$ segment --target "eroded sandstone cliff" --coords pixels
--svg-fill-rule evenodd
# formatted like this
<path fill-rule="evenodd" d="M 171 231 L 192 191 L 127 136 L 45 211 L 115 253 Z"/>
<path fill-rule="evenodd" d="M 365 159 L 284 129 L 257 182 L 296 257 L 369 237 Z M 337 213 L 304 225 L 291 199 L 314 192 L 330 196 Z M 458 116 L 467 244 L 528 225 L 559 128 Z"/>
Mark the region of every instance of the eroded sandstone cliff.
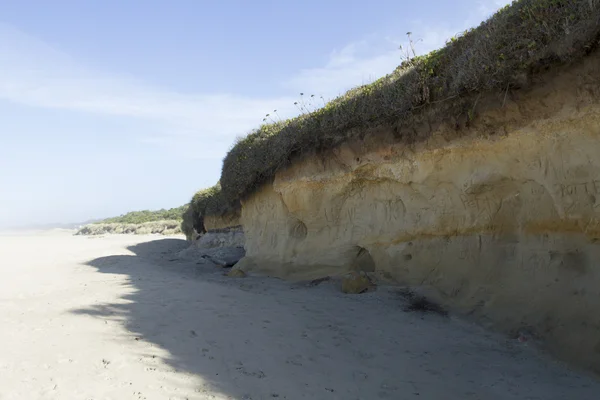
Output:
<path fill-rule="evenodd" d="M 527 327 L 545 340 L 557 355 L 600 371 L 600 133 L 600 57 L 596 54 L 575 65 L 543 75 L 533 89 L 502 93 L 479 100 L 477 119 L 458 130 L 450 124 L 431 127 L 431 140 L 413 145 L 395 143 L 392 129 L 370 132 L 362 142 L 347 143 L 328 153 L 303 158 L 277 174 L 273 184 L 266 185 L 243 201 L 241 220 L 245 233 L 246 256 L 239 267 L 289 278 L 314 278 L 357 270 L 372 272 L 381 280 L 430 288 L 430 295 L 454 309 L 492 323 L 497 328 L 510 332 Z"/>

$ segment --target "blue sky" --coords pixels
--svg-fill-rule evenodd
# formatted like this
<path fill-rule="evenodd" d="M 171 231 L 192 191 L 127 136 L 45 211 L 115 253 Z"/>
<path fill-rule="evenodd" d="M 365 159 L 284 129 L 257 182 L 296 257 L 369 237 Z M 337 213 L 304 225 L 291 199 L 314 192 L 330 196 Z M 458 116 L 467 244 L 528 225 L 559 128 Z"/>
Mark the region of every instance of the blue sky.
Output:
<path fill-rule="evenodd" d="M 222 159 L 234 140 L 259 125 L 264 115 L 276 108 L 281 118 L 295 115 L 294 103 L 302 92 L 332 98 L 355 86 L 369 82 L 390 72 L 401 62 L 399 45 L 405 43 L 407 30 L 412 32 L 420 54 L 442 46 L 449 37 L 484 20 L 509 0 L 435 0 L 422 2 L 390 0 L 218 1 L 185 0 L 23 1 L 0 1 L 0 227 L 57 222 L 71 222 L 116 215 L 132 210 L 176 207 L 187 202 L 196 190 L 214 184 L 219 178 Z"/>

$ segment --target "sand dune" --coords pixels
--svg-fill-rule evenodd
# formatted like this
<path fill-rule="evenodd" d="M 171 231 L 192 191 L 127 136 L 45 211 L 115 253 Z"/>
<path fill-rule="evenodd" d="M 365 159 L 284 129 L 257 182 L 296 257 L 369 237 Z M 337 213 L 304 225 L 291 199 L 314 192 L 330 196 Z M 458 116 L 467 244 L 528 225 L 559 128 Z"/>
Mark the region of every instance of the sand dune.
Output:
<path fill-rule="evenodd" d="M 404 301 L 393 288 L 381 288 L 373 293 L 351 296 L 341 294 L 334 281 L 311 286 L 258 277 L 238 279 L 223 277 L 223 271 L 205 261 L 177 256 L 188 245 L 182 239 L 145 236 L 74 237 L 69 231 L 40 235 L 0 236 L 0 399 L 12 399 L 362 399 L 600 399 L 600 382 L 555 362 L 528 344 L 488 333 L 482 329 L 451 317 L 403 312 Z"/>

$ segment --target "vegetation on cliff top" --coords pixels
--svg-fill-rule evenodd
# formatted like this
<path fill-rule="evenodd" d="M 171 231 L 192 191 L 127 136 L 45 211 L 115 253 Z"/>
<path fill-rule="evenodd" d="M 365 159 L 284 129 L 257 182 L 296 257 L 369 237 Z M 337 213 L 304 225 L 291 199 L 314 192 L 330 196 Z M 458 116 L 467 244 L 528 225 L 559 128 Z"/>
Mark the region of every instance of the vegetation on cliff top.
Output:
<path fill-rule="evenodd" d="M 204 216 L 209 215 L 217 215 L 238 210 L 240 206 L 238 199 L 227 199 L 223 194 L 219 181 L 217 184 L 209 188 L 198 191 L 187 206 L 183 214 L 183 220 L 181 228 L 189 239 L 193 237 L 194 231 L 197 233 L 205 233 L 204 220 Z"/>
<path fill-rule="evenodd" d="M 196 213 L 203 215 L 213 215 L 233 210 L 237 207 L 237 203 L 236 199 L 232 199 L 228 204 L 228 199 L 224 197 L 220 182 L 217 183 L 217 184 L 209 188 L 198 191 L 193 197 L 190 203 Z"/>
<path fill-rule="evenodd" d="M 477 93 L 497 91 L 503 93 L 519 88 L 532 77 L 551 66 L 563 64 L 583 57 L 598 46 L 600 38 L 600 0 L 518 0 L 500 10 L 488 20 L 448 41 L 446 46 L 423 56 L 408 57 L 394 72 L 370 84 L 358 87 L 312 112 L 303 108 L 303 115 L 284 121 L 264 124 L 236 143 L 226 156 L 223 162 L 220 185 L 197 193 L 189 206 L 188 219 L 225 212 L 238 205 L 240 200 L 251 193 L 262 184 L 270 181 L 278 170 L 303 154 L 330 149 L 346 141 L 362 136 L 371 128 L 384 125 L 393 127 L 398 139 L 408 142 L 424 139 L 409 128 L 422 121 L 469 121 L 476 115 Z"/>

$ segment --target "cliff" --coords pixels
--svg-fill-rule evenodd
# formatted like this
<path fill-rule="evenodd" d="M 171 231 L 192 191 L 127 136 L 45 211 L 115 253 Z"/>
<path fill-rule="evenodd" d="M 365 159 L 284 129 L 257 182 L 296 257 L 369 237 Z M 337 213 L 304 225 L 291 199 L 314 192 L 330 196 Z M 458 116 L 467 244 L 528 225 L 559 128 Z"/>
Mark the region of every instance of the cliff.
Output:
<path fill-rule="evenodd" d="M 434 129 L 427 141 L 413 145 L 398 143 L 389 129 L 381 128 L 368 134 L 365 140 L 345 143 L 328 152 L 302 158 L 276 174 L 273 184 L 265 184 L 242 202 L 241 222 L 244 228 L 246 256 L 238 267 L 288 278 L 314 278 L 359 270 L 373 273 L 379 280 L 430 288 L 430 295 L 453 309 L 491 323 L 496 328 L 510 333 L 526 327 L 542 339 L 561 357 L 600 371 L 600 212 L 600 57 L 597 52 L 578 64 L 557 69 L 540 77 L 534 88 L 503 96 L 489 96 L 480 100 L 481 114 L 470 126 L 459 129 L 445 123 Z"/>
<path fill-rule="evenodd" d="M 557 356 L 600 372 L 600 269 L 595 262 L 600 256 L 600 95 L 600 3 L 586 0 L 519 0 L 431 54 L 407 60 L 391 74 L 373 83 L 354 89 L 317 110 L 287 121 L 264 125 L 237 142 L 225 157 L 219 184 L 195 194 L 184 217 L 184 230 L 190 239 L 207 231 L 215 233 L 202 239 L 211 246 L 242 241 L 238 225 L 243 226 L 246 256 L 234 268 L 292 279 L 313 279 L 359 271 L 382 283 L 418 287 L 443 305 L 510 334 L 525 329 L 543 340 Z"/>
<path fill-rule="evenodd" d="M 500 10 L 477 27 L 463 32 L 451 38 L 443 48 L 422 56 L 408 57 L 394 71 L 372 83 L 355 88 L 314 111 L 301 106 L 301 114 L 292 119 L 264 124 L 236 142 L 224 158 L 220 180 L 215 186 L 196 192 L 184 215 L 182 229 L 190 239 L 206 231 L 204 220 L 206 216 L 238 215 L 242 200 L 255 193 L 263 184 L 273 182 L 277 173 L 291 164 L 312 154 L 330 151 L 342 144 L 364 139 L 374 129 L 386 127 L 396 143 L 412 144 L 431 139 L 431 134 L 442 124 L 467 126 L 480 117 L 483 103 L 481 97 L 493 94 L 505 99 L 512 93 L 536 85 L 540 75 L 547 70 L 578 62 L 588 56 L 600 44 L 600 5 L 597 1 L 581 0 L 518 0 Z"/>

